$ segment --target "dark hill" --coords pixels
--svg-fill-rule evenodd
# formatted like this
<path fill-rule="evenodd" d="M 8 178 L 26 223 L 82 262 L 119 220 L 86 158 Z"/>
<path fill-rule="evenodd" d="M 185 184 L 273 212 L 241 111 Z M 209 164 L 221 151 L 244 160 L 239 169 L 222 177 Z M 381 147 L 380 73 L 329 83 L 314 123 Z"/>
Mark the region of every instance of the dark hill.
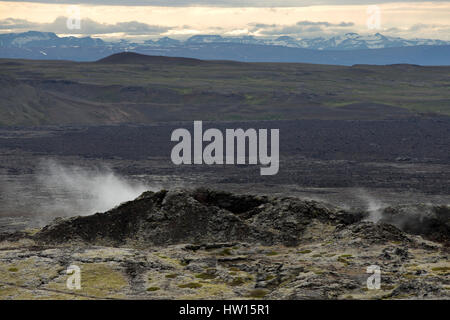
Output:
<path fill-rule="evenodd" d="M 131 241 L 145 246 L 152 245 L 163 245 L 185 243 L 202 243 L 243 241 L 252 243 L 297 245 L 307 226 L 314 220 L 335 225 L 355 223 L 362 217 L 331 208 L 319 203 L 292 198 L 269 198 L 262 196 L 240 195 L 203 189 L 198 189 L 193 191 L 183 190 L 172 191 L 146 192 L 135 200 L 126 203 L 105 213 L 99 213 L 89 216 L 58 219 L 37 234 L 37 239 L 51 243 L 57 243 L 76 240 L 95 244 L 108 243 L 120 245 Z"/>
<path fill-rule="evenodd" d="M 197 59 L 190 58 L 172 57 L 161 56 L 145 55 L 132 52 L 123 52 L 121 53 L 117 53 L 96 61 L 96 63 L 121 64 L 166 64 L 187 65 L 191 66 L 200 64 L 204 63 L 204 61 Z"/>
<path fill-rule="evenodd" d="M 281 244 L 289 246 L 296 246 L 304 241 L 310 227 L 315 224 L 323 228 L 332 226 L 336 240 L 348 234 L 354 239 L 361 238 L 370 243 L 383 243 L 387 241 L 410 241 L 407 235 L 400 231 L 399 227 L 410 233 L 421 235 L 432 240 L 446 243 L 448 239 L 449 208 L 445 206 L 428 208 L 432 215 L 425 216 L 414 214 L 424 208 L 420 205 L 385 209 L 381 223 L 375 224 L 363 220 L 370 213 L 346 211 L 320 202 L 303 200 L 291 197 L 271 197 L 251 195 L 242 195 L 206 189 L 180 190 L 154 192 L 148 191 L 133 201 L 127 202 L 107 212 L 64 219 L 59 218 L 36 234 L 35 239 L 47 243 L 63 243 L 69 241 L 78 241 L 100 245 L 110 244 L 117 245 L 132 243 L 144 246 L 178 244 L 183 243 L 244 242 L 268 245 Z M 414 219 L 414 230 L 400 222 L 407 221 L 409 217 Z M 420 217 L 425 219 L 420 223 Z"/>

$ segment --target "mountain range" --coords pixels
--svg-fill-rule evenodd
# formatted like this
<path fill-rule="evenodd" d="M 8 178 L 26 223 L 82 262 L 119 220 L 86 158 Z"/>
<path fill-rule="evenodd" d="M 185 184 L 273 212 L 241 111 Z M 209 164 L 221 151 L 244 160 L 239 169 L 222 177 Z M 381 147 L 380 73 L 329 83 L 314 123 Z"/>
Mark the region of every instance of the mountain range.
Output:
<path fill-rule="evenodd" d="M 176 56 L 212 60 L 234 60 L 248 62 L 300 62 L 343 65 L 364 64 L 392 64 L 405 63 L 425 65 L 450 65 L 450 41 L 427 39 L 408 39 L 386 36 L 379 33 L 372 35 L 360 35 L 355 32 L 329 38 L 322 37 L 302 39 L 297 39 L 287 36 L 272 38 L 263 38 L 251 36 L 233 37 L 223 37 L 219 35 L 195 35 L 183 41 L 165 37 L 155 40 L 147 40 L 141 43 L 123 40 L 113 42 L 91 37 L 60 37 L 54 33 L 48 32 L 29 31 L 24 33 L 18 33 L 0 34 L 0 58 L 50 59 L 84 61 L 94 61 L 115 53 L 130 51 L 151 55 Z"/>
<path fill-rule="evenodd" d="M 363 36 L 356 33 L 346 33 L 348 34 L 327 38 L 323 37 L 298 39 L 288 36 L 282 36 L 275 38 L 257 38 L 253 36 L 233 37 L 224 37 L 217 35 L 196 35 L 191 37 L 184 42 L 179 41 L 168 38 L 163 38 L 156 41 L 147 41 L 146 43 L 149 45 L 163 46 L 172 45 L 216 43 L 234 43 L 260 45 L 283 46 L 283 47 L 300 48 L 322 50 L 344 50 L 367 49 L 373 49 L 414 46 L 423 45 L 450 45 L 450 41 L 446 41 L 429 39 L 417 39 L 409 40 L 396 37 L 390 37 L 377 33 L 373 35 Z"/>

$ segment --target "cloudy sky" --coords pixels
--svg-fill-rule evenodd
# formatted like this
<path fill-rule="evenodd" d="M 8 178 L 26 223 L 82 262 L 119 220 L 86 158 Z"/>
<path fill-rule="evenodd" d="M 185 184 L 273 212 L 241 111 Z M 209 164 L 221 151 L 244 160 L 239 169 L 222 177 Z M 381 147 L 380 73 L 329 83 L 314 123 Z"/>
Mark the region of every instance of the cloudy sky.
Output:
<path fill-rule="evenodd" d="M 428 38 L 450 40 L 450 1 L 440 1 L 426 2 L 422 1 L 322 0 L 168 0 L 95 0 L 85 1 L 59 0 L 30 0 L 26 1 L 0 1 L 0 33 L 21 32 L 30 30 L 49 31 L 62 35 L 87 35 L 109 39 L 127 38 L 138 40 L 167 36 L 175 38 L 184 38 L 197 34 L 219 34 L 225 36 L 248 35 L 270 37 L 285 35 L 297 38 L 307 38 L 321 36 L 331 36 L 351 32 L 366 34 L 380 33 L 407 38 Z M 69 28 L 68 23 L 73 26 L 79 12 L 80 28 Z"/>

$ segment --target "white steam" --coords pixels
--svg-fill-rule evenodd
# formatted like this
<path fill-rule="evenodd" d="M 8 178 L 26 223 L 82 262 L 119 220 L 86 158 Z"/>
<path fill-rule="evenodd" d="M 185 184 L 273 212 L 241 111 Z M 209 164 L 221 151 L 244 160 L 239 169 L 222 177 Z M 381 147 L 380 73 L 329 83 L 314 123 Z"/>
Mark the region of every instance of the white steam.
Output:
<path fill-rule="evenodd" d="M 33 216 L 34 220 L 43 224 L 56 217 L 67 217 L 81 215 L 87 215 L 112 209 L 124 202 L 132 200 L 139 196 L 142 192 L 153 189 L 141 182 L 135 181 L 118 176 L 109 167 L 93 167 L 67 166 L 54 161 L 44 161 L 39 165 L 35 174 L 27 181 L 9 181 L 8 185 L 3 185 L 2 191 L 7 199 L 7 204 L 10 212 L 23 212 Z"/>
<path fill-rule="evenodd" d="M 382 218 L 382 214 L 383 210 L 388 206 L 380 200 L 376 198 L 371 195 L 366 191 L 361 189 L 357 193 L 357 197 L 364 203 L 366 208 L 364 208 L 368 211 L 369 215 L 365 220 L 370 221 L 376 223 Z"/>
<path fill-rule="evenodd" d="M 66 167 L 53 161 L 44 164 L 37 178 L 40 185 L 45 186 L 49 192 L 51 197 L 50 204 L 54 211 L 60 211 L 65 215 L 75 213 L 83 215 L 98 212 L 104 212 L 124 202 L 134 199 L 149 188 L 139 183 L 133 183 L 118 176 L 108 168 L 90 168 L 88 169 L 75 166 Z"/>

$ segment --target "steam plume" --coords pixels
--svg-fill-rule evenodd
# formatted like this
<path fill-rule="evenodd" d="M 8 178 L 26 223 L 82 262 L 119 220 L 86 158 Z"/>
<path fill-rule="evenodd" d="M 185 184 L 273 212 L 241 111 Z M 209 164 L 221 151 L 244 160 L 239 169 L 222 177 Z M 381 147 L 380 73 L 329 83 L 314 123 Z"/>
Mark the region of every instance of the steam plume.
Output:
<path fill-rule="evenodd" d="M 11 182 L 2 188 L 2 193 L 6 193 L 7 204 L 11 211 L 22 212 L 26 210 L 33 215 L 34 220 L 45 223 L 55 217 L 66 217 L 78 215 L 88 215 L 97 212 L 104 212 L 124 202 L 134 199 L 144 191 L 153 189 L 144 184 L 120 177 L 107 167 L 94 167 L 66 166 L 52 160 L 41 161 L 37 169 L 36 175 L 29 182 Z"/>

